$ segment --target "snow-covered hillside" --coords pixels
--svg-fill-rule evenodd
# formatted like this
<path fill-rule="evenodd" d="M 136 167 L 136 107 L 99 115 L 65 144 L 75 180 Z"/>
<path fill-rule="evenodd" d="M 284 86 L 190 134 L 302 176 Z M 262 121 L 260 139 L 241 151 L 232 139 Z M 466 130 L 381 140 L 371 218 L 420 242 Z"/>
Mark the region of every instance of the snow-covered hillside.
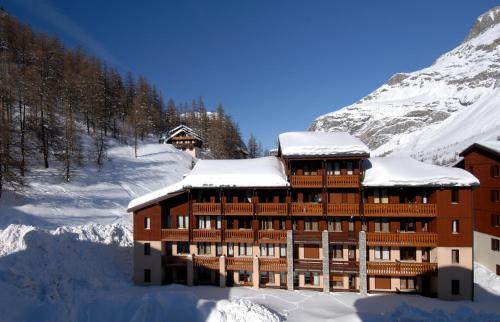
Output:
<path fill-rule="evenodd" d="M 373 151 L 373 155 L 410 155 L 418 159 L 430 162 L 453 163 L 457 153 L 475 141 L 496 139 L 500 133 L 500 7 L 496 7 L 480 16 L 462 44 L 438 58 L 432 66 L 412 73 L 397 73 L 385 84 L 356 103 L 331 113 L 318 117 L 309 128 L 315 131 L 347 131 L 360 137 Z"/>

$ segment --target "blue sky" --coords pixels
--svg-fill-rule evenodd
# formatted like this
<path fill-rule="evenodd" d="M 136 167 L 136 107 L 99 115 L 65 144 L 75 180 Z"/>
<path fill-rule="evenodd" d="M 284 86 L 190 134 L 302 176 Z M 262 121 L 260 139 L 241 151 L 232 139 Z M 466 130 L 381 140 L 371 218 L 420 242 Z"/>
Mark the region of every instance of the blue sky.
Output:
<path fill-rule="evenodd" d="M 409 72 L 428 66 L 441 54 L 459 45 L 479 15 L 499 3 L 491 0 L 457 1 L 283 1 L 267 0 L 243 1 L 162 1 L 158 0 L 142 1 L 97 0 L 76 1 L 54 0 L 0 0 L 0 5 L 36 29 L 60 36 L 68 47 L 79 45 L 117 67 L 123 72 L 132 71 L 135 75 L 142 74 L 161 91 L 166 98 L 172 97 L 176 102 L 189 101 L 201 95 L 210 109 L 220 102 L 239 124 L 246 141 L 251 132 L 268 148 L 274 147 L 278 134 L 285 131 L 306 130 L 315 117 L 353 103 L 381 85 L 395 72 Z"/>

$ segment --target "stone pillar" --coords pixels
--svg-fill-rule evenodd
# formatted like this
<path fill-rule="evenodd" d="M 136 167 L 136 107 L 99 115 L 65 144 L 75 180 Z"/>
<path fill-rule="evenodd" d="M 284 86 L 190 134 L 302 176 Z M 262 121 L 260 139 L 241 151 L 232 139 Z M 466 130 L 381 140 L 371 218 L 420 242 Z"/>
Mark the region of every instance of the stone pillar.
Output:
<path fill-rule="evenodd" d="M 227 277 L 226 267 L 225 256 L 223 255 L 219 257 L 219 286 L 221 287 L 225 287 L 226 285 L 226 275 Z"/>
<path fill-rule="evenodd" d="M 329 277 L 330 273 L 329 262 L 330 261 L 329 256 L 329 237 L 328 232 L 329 231 L 325 230 L 322 233 L 322 240 L 323 270 L 323 291 L 327 293 L 330 291 L 330 284 Z"/>
<path fill-rule="evenodd" d="M 189 254 L 188 256 L 187 254 L 187 285 L 189 286 L 193 286 L 193 277 L 194 273 L 193 264 L 193 255 Z"/>
<path fill-rule="evenodd" d="M 293 264 L 293 231 L 288 229 L 287 234 L 287 255 L 286 253 L 287 259 L 287 289 L 289 290 L 293 290 L 294 288 L 293 271 L 294 273 Z"/>
<path fill-rule="evenodd" d="M 360 281 L 359 282 L 359 286 L 360 294 L 365 295 L 367 294 L 367 260 L 366 255 L 367 257 L 366 238 L 366 232 L 364 231 L 360 231 L 359 234 L 359 277 Z"/>
<path fill-rule="evenodd" d="M 259 262 L 259 258 L 256 256 L 254 256 L 253 259 L 253 270 L 252 277 L 253 287 L 255 288 L 259 288 L 260 280 Z"/>

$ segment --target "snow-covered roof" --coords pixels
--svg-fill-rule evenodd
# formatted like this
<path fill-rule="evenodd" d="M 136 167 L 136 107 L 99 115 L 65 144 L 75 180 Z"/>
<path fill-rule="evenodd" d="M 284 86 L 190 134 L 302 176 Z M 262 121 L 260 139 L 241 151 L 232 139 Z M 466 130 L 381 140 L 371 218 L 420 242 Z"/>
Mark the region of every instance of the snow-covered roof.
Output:
<path fill-rule="evenodd" d="M 488 149 L 500 154 L 500 141 L 496 140 L 498 141 L 488 141 L 478 142 L 477 144 L 482 146 Z"/>
<path fill-rule="evenodd" d="M 231 187 L 285 187 L 289 186 L 283 165 L 277 157 L 270 156 L 261 158 L 232 160 L 199 160 L 191 172 L 186 175 L 184 179 L 172 185 L 152 192 L 132 200 L 128 206 L 128 211 L 133 211 L 162 200 L 187 188 Z"/>
<path fill-rule="evenodd" d="M 203 140 L 199 134 L 198 134 L 192 129 L 184 125 L 180 125 L 176 127 L 168 132 L 168 136 L 166 139 L 166 141 L 168 141 L 173 138 L 177 136 L 179 133 L 184 132 L 189 135 L 201 141 L 203 141 Z"/>
<path fill-rule="evenodd" d="M 434 165 L 421 162 L 409 157 L 374 157 L 364 161 L 363 165 L 365 170 L 364 178 L 362 182 L 363 186 L 372 187 L 409 186 L 475 186 L 479 185 L 479 180 L 468 172 L 462 169 Z"/>
<path fill-rule="evenodd" d="M 369 155 L 370 151 L 368 147 L 359 139 L 345 132 L 311 132 L 305 131 L 303 132 L 287 132 L 279 135 L 279 143 L 281 150 L 282 156 L 342 156 Z"/>

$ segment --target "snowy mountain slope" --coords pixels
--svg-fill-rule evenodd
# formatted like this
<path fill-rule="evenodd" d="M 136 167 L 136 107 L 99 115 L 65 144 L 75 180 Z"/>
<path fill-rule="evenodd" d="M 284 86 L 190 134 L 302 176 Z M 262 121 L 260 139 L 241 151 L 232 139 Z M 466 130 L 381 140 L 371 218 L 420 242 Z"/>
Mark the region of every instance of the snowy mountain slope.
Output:
<path fill-rule="evenodd" d="M 455 159 L 456 153 L 475 141 L 487 139 L 496 139 L 500 132 L 500 7 L 496 7 L 480 16 L 471 31 L 462 44 L 438 58 L 432 66 L 412 73 L 397 73 L 385 84 L 356 103 L 331 113 L 319 117 L 310 125 L 310 130 L 319 131 L 347 131 L 360 137 L 373 151 L 373 155 L 399 154 L 408 155 L 427 161 L 450 163 Z"/>

